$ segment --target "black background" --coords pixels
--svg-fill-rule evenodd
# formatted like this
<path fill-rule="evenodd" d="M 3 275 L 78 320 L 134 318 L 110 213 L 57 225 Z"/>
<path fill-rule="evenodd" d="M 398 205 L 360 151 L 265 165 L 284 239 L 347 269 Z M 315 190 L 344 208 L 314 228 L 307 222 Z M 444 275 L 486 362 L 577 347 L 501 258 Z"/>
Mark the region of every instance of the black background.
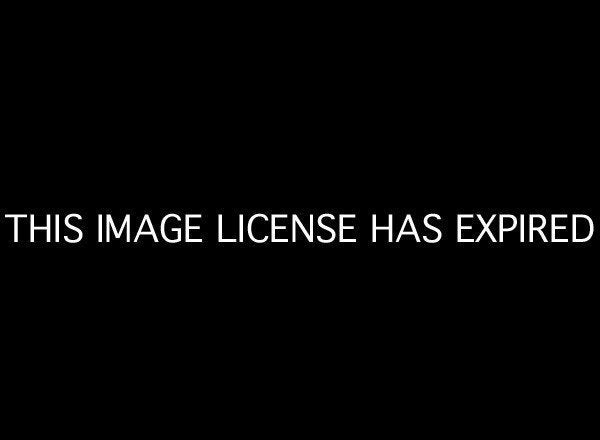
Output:
<path fill-rule="evenodd" d="M 518 246 L 461 246 L 455 243 L 453 219 L 457 213 L 585 213 L 597 219 L 593 154 L 597 94 L 591 30 L 580 17 L 549 20 L 539 15 L 451 11 L 310 14 L 237 10 L 218 15 L 211 11 L 153 15 L 120 13 L 100 20 L 99 12 L 63 22 L 29 12 L 7 34 L 3 63 L 3 109 L 2 212 L 42 213 L 151 212 L 201 213 L 209 218 L 219 212 L 355 212 L 361 214 L 361 244 L 318 247 L 271 246 L 259 248 L 178 247 L 14 246 L 3 240 L 3 324 L 11 413 L 22 416 L 37 408 L 53 426 L 82 420 L 88 426 L 108 427 L 114 421 L 133 420 L 135 426 L 174 430 L 187 421 L 203 426 L 207 419 L 226 429 L 273 428 L 281 422 L 288 433 L 328 420 L 331 430 L 401 428 L 407 419 L 427 430 L 473 428 L 481 421 L 488 430 L 511 429 L 515 422 L 532 421 L 531 427 L 573 428 L 573 413 L 582 421 L 588 412 L 585 398 L 593 392 L 593 342 L 597 335 L 594 275 L 597 241 L 586 245 Z M 440 213 L 447 222 L 444 241 L 438 246 L 371 247 L 365 221 L 373 213 Z"/>

